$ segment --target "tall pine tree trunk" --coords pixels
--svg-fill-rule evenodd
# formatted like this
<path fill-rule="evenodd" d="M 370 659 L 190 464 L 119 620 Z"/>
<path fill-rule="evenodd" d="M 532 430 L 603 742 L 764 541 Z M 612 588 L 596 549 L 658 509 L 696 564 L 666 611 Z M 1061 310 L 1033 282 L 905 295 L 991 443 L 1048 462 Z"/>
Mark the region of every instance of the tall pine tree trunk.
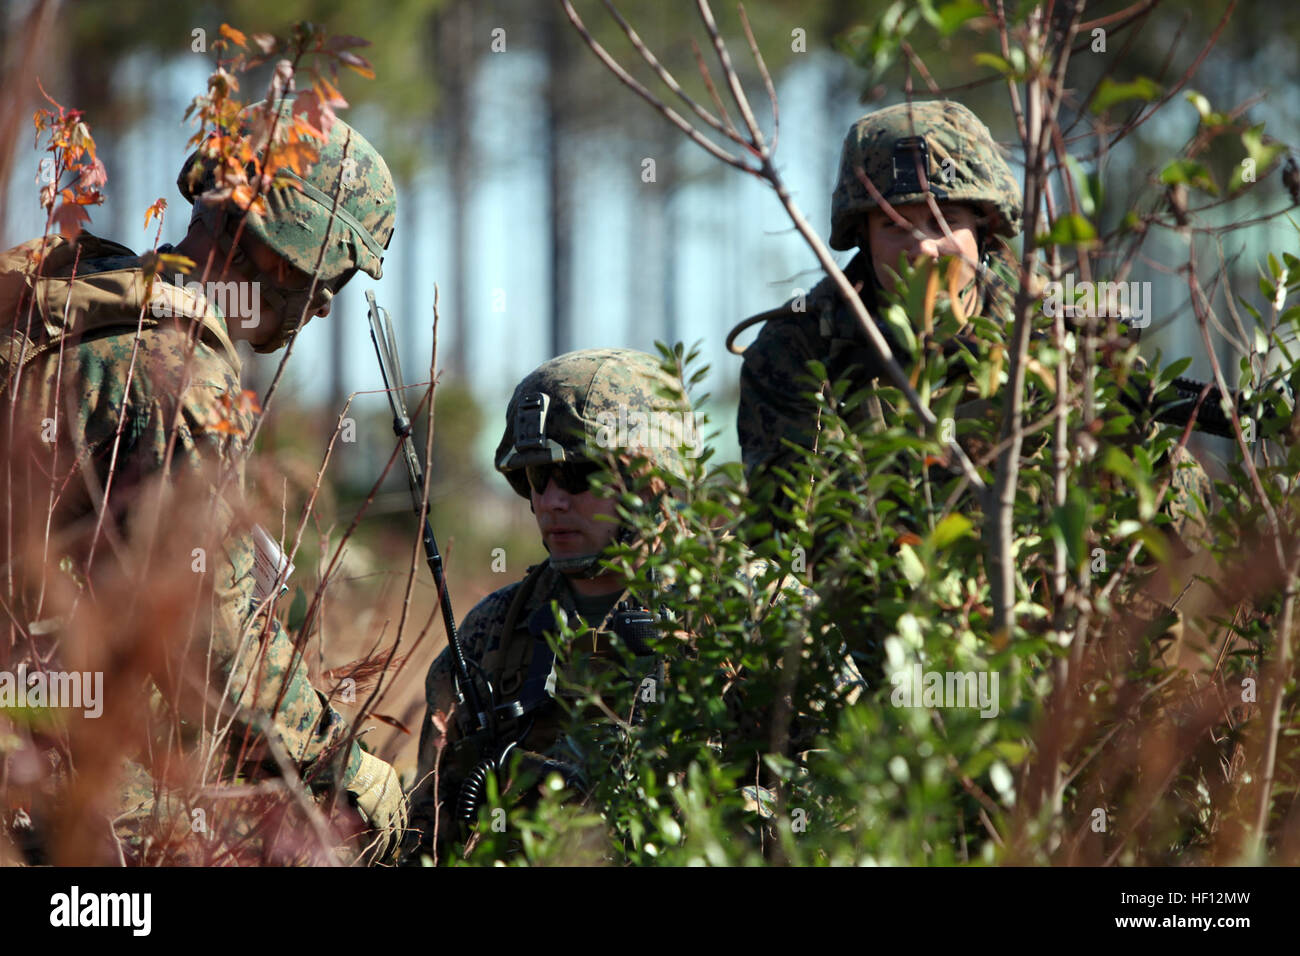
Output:
<path fill-rule="evenodd" d="M 567 89 L 566 53 L 573 55 L 567 48 L 567 25 L 557 4 L 546 7 L 544 30 L 548 78 L 546 98 L 546 148 L 549 203 L 551 314 L 550 350 L 552 355 L 559 355 L 574 348 L 571 321 L 572 248 L 572 193 L 564 156 Z"/>
<path fill-rule="evenodd" d="M 449 320 L 451 335 L 448 349 L 438 349 L 452 374 L 459 378 L 467 374 L 469 349 L 468 287 L 469 283 L 468 264 L 469 233 L 468 208 L 473 187 L 472 176 L 475 160 L 471 122 L 475 55 L 480 38 L 475 37 L 475 21 L 472 0 L 456 0 L 434 22 L 435 44 L 443 73 L 442 82 L 446 105 L 441 118 L 449 137 L 449 151 L 451 275 L 446 288 L 440 288 L 440 319 Z"/>

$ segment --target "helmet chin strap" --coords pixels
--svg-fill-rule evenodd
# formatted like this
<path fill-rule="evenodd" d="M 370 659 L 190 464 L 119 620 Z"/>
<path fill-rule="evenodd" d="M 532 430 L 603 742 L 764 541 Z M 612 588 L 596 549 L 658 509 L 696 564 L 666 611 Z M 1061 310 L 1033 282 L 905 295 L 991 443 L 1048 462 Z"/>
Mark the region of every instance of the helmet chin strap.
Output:
<path fill-rule="evenodd" d="M 306 321 L 332 301 L 333 291 L 324 280 L 317 278 L 314 293 L 309 294 L 311 288 L 300 290 L 283 290 L 277 283 L 269 281 L 245 251 L 241 243 L 235 243 L 227 227 L 228 214 L 225 207 L 200 201 L 194 204 L 190 222 L 201 221 L 223 258 L 234 269 L 250 277 L 257 285 L 261 297 L 281 320 L 274 335 L 266 342 L 252 346 L 254 351 L 263 354 L 274 352 L 283 347 Z"/>
<path fill-rule="evenodd" d="M 270 353 L 282 348 L 306 321 L 332 300 L 333 293 L 323 282 L 318 280 L 314 294 L 308 295 L 309 290 L 284 291 L 274 284 L 268 284 L 261 291 L 262 297 L 283 320 L 271 340 L 252 347 L 257 353 Z"/>
<path fill-rule="evenodd" d="M 566 576 L 582 579 L 591 579 L 610 572 L 599 565 L 605 554 L 606 548 L 593 554 L 582 555 L 560 558 L 550 555 L 550 564 Z M 621 522 L 611 544 L 633 544 L 637 539 L 634 530 L 627 524 Z"/>

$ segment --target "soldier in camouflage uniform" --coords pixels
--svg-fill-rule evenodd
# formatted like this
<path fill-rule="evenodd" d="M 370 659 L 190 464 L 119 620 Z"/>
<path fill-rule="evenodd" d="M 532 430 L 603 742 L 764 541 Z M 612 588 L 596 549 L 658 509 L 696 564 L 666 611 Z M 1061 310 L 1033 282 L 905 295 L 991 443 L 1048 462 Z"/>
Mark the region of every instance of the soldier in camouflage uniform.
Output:
<path fill-rule="evenodd" d="M 176 613 L 187 624 L 166 638 L 165 660 L 152 659 L 146 672 L 180 704 L 179 727 L 212 729 L 216 710 L 227 725 L 225 769 L 243 779 L 281 775 L 288 762 L 314 795 L 347 794 L 379 844 L 394 844 L 406 817 L 404 800 L 393 768 L 359 748 L 343 718 L 310 683 L 301 651 L 255 596 L 255 545 L 249 529 L 236 518 L 253 411 L 242 395 L 236 340 L 248 340 L 260 353 L 280 349 L 308 316 L 328 314 L 330 298 L 360 269 L 376 279 L 395 222 L 395 185 L 382 158 L 359 133 L 337 120 L 320 146 L 319 159 L 300 176 L 282 169 L 296 186 L 271 188 L 263 211 L 245 213 L 214 189 L 214 162 L 195 152 L 177 182 L 195 209 L 184 241 L 160 253 L 186 256 L 199 265 L 187 279 L 147 265 L 127 248 L 83 232 L 73 241 L 57 236 L 34 240 L 0 255 L 0 397 L 4 398 L 7 501 L 20 501 L 4 540 L 15 544 L 7 566 L 36 577 L 54 562 L 30 561 L 19 550 L 44 524 L 52 480 L 59 490 L 54 510 L 55 551 L 102 588 L 140 586 L 105 556 L 122 553 L 119 544 L 139 545 L 162 500 L 149 497 L 159 485 L 207 490 L 201 499 L 170 500 L 169 525 L 204 512 L 215 553 L 190 635 L 188 611 Z M 104 806 L 127 857 L 143 855 L 178 832 L 165 818 L 177 808 L 139 763 L 130 763 L 117 806 Z M 144 621 L 126 620 L 117 659 L 147 657 Z M 253 149 L 263 149 L 271 111 L 258 105 L 243 113 L 244 130 Z M 231 293 L 219 305 L 184 283 L 200 274 Z M 21 585 L 17 622 L 28 627 L 39 607 Z M 55 441 L 39 441 L 42 422 Z M 183 837 L 189 837 L 190 814 L 184 810 Z M 93 568 L 85 565 L 100 535 Z M 119 686 L 116 701 L 131 694 Z"/>
<path fill-rule="evenodd" d="M 861 248 L 844 271 L 873 315 L 877 312 L 879 289 L 891 289 L 899 256 L 962 256 L 960 288 L 966 313 L 988 313 L 1004 306 L 999 275 L 1010 261 L 1005 241 L 1020 232 L 1022 202 L 1018 186 L 984 124 L 966 107 L 948 100 L 897 105 L 868 114 L 852 126 L 843 146 L 838 183 L 832 199 L 832 249 Z M 873 349 L 828 277 L 803 296 L 744 322 L 737 329 L 765 321 L 757 340 L 743 351 L 738 429 L 744 464 L 751 481 L 774 466 L 788 465 L 794 454 L 784 441 L 813 448 L 820 425 L 817 406 L 804 396 L 814 388 L 807 383 L 807 363 L 815 358 L 827 366 L 822 391 L 833 400 L 831 383 L 847 379 L 864 384 L 883 375 Z M 891 218 L 856 174 L 858 168 L 911 228 Z M 933 219 L 926 199 L 935 198 L 951 236 Z M 912 233 L 918 228 L 927 238 L 918 241 Z M 867 403 L 871 412 L 878 415 L 878 404 Z M 896 356 L 901 352 L 886 331 Z"/>
<path fill-rule="evenodd" d="M 893 290 L 899 258 L 932 260 L 951 255 L 958 264 L 961 314 L 1008 320 L 1018 268 L 1007 242 L 1022 230 L 1022 193 L 986 126 L 964 105 L 944 100 L 901 104 L 869 113 L 855 123 L 844 140 L 837 183 L 832 198 L 830 246 L 836 250 L 860 249 L 844 270 L 871 314 L 878 315 L 883 291 Z M 874 394 L 846 410 L 836 402 L 833 385 L 845 381 L 867 387 L 885 374 L 851 310 L 827 277 L 806 295 L 740 323 L 728 338 L 729 348 L 740 330 L 761 322 L 766 323 L 754 343 L 744 350 L 737 426 L 745 468 L 755 499 L 766 506 L 779 502 L 778 483 L 764 480 L 773 468 L 788 467 L 798 454 L 790 446 L 814 448 L 823 427 L 820 409 L 807 395 L 817 390 L 855 427 L 887 424 L 893 411 Z M 1184 450 L 1175 457 L 1171 468 L 1174 493 L 1167 506 L 1184 538 L 1197 534 L 1199 509 L 1194 500 L 1208 501 L 1209 481 L 1192 455 Z M 996 397 L 981 400 L 972 382 L 956 410 L 957 418 L 996 415 Z M 911 359 L 883 323 L 881 330 L 904 369 Z M 964 328 L 952 342 L 942 343 L 947 353 L 974 343 Z M 812 359 L 823 363 L 827 375 L 819 383 L 811 380 L 807 366 Z M 962 436 L 967 453 L 977 456 L 987 450 Z M 762 513 L 780 525 L 769 506 Z M 932 203 L 944 221 L 935 220 Z"/>
<path fill-rule="evenodd" d="M 566 750 L 563 729 L 566 718 L 556 699 L 567 696 L 564 678 L 611 672 L 635 683 L 663 678 L 651 644 L 654 617 L 619 575 L 602 566 L 602 554 L 616 539 L 630 542 L 630 529 L 616 521 L 615 501 L 591 491 L 590 476 L 616 465 L 628 477 L 628 465 L 651 465 L 678 476 L 683 473 L 680 445 L 699 448 L 691 408 L 681 383 L 649 355 L 621 348 L 570 352 L 543 364 L 518 385 L 507 410 L 505 432 L 496 452 L 496 465 L 519 495 L 529 499 L 549 558 L 528 571 L 525 578 L 486 597 L 466 615 L 459 633 L 471 672 L 492 687 L 496 742 L 477 732 L 461 696 L 451 650 L 445 650 L 432 665 L 426 681 L 427 713 L 422 727 L 417 782 L 411 801 L 412 850 L 427 849 L 436 837 L 442 843 L 453 836 L 459 821 L 475 820 L 486 769 L 511 770 L 510 749 L 524 755 L 533 770 L 558 771 L 580 789 L 579 758 Z M 584 622 L 592 631 L 557 657 L 548 638 L 556 629 L 554 604 L 572 629 Z"/>
<path fill-rule="evenodd" d="M 959 260 L 962 314 L 1008 319 L 1018 267 L 1006 243 L 1022 230 L 1021 191 L 985 125 L 967 108 L 950 100 L 899 104 L 867 114 L 853 125 L 844 141 L 837 184 L 832 199 L 831 248 L 860 250 L 844 270 L 873 316 L 881 304 L 881 290 L 892 290 L 899 258 L 936 260 L 947 255 Z M 780 308 L 746 319 L 730 334 L 729 345 L 741 329 L 766 322 L 755 342 L 744 350 L 737 425 L 744 463 L 752 484 L 773 466 L 788 465 L 795 454 L 785 442 L 812 449 L 821 426 L 818 407 L 805 396 L 816 387 L 808 381 L 807 362 L 816 359 L 827 369 L 820 391 L 834 404 L 832 383 L 847 380 L 864 385 L 885 374 L 853 314 L 827 277 L 806 296 L 795 297 Z M 1175 485 L 1182 491 L 1204 489 L 1203 475 L 1196 466 L 1175 469 Z M 958 417 L 989 413 L 991 403 L 973 398 L 957 406 Z M 887 410 L 873 397 L 854 413 L 884 422 Z M 881 330 L 904 366 L 910 359 L 886 327 Z M 964 331 L 944 347 L 950 352 L 969 340 Z M 931 199 L 943 217 L 942 225 L 932 217 Z"/>

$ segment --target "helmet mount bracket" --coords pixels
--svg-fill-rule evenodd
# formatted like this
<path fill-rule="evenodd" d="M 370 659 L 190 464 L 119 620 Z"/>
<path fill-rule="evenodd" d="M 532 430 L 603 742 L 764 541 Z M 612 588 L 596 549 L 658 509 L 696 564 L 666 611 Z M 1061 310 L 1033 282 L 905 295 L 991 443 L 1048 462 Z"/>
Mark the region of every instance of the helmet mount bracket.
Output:
<path fill-rule="evenodd" d="M 925 138 L 921 136 L 900 137 L 895 143 L 892 156 L 893 186 L 884 196 L 929 192 L 941 201 L 947 199 L 947 191 L 940 187 L 932 185 L 929 180 L 930 156 L 928 144 Z"/>
<path fill-rule="evenodd" d="M 546 434 L 546 420 L 550 402 L 550 396 L 544 392 L 531 392 L 522 397 L 516 410 L 515 433 L 516 438 L 515 445 L 516 449 L 522 452 L 543 450 L 547 447 Z"/>

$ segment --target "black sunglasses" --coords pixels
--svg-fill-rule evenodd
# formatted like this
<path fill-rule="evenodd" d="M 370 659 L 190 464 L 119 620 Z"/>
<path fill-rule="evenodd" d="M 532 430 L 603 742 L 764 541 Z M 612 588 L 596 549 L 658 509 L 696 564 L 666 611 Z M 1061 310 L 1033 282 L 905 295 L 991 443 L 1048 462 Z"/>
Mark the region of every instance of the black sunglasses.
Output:
<path fill-rule="evenodd" d="M 529 487 L 536 494 L 543 494 L 552 479 L 560 489 L 571 495 L 580 494 L 590 490 L 590 477 L 601 470 L 601 465 L 590 462 L 579 461 L 575 462 L 546 463 L 526 466 L 523 470 Z"/>

